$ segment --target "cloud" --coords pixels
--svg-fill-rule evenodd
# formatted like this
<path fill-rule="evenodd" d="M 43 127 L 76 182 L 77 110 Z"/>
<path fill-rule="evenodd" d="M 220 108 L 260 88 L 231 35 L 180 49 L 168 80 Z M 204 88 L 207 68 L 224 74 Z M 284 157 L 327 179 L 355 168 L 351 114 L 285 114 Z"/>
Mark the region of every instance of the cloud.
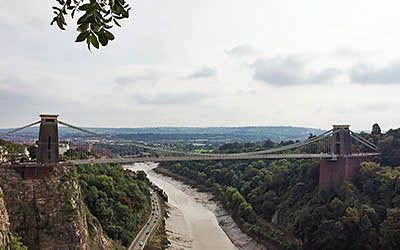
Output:
<path fill-rule="evenodd" d="M 194 79 L 199 78 L 206 78 L 214 76 L 218 75 L 217 74 L 217 70 L 215 68 L 209 67 L 204 67 L 194 72 L 187 77 L 188 78 Z"/>
<path fill-rule="evenodd" d="M 277 86 L 282 86 L 306 84 L 314 84 L 325 83 L 333 80 L 341 74 L 340 70 L 333 68 L 326 68 L 319 71 L 308 71 L 306 67 L 308 62 L 303 58 L 296 56 L 289 56 L 285 57 L 265 58 L 258 59 L 251 65 L 254 70 L 253 79 Z"/>
<path fill-rule="evenodd" d="M 354 59 L 372 56 L 382 54 L 382 52 L 381 50 L 361 49 L 347 48 L 343 47 L 342 48 L 336 49 L 333 53 L 333 55 L 339 58 L 346 59 Z"/>
<path fill-rule="evenodd" d="M 28 84 L 26 82 L 19 78 L 11 75 L 7 75 L 0 78 L 0 90 L 4 89 L 5 88 L 14 88 L 17 86 L 19 87 L 17 88 L 23 87 Z"/>
<path fill-rule="evenodd" d="M 366 63 L 361 63 L 357 65 L 350 69 L 350 77 L 351 81 L 355 83 L 372 84 L 400 84 L 400 61 L 397 61 L 380 68 L 376 68 L 370 64 Z"/>
<path fill-rule="evenodd" d="M 34 85 L 34 83 L 17 78 L 10 77 L 6 78 L 0 79 L 0 107 L 9 107 L 1 109 L 2 116 L 0 119 L 0 123 L 7 123 L 8 116 L 12 117 L 16 116 L 17 117 L 29 114 L 38 114 L 41 112 L 48 110 L 54 110 L 60 107 L 70 106 L 73 104 L 66 98 L 59 95 L 48 95 L 40 91 L 40 88 L 36 89 L 28 86 Z"/>
<path fill-rule="evenodd" d="M 336 50 L 335 49 L 334 55 L 338 56 L 339 57 L 350 58 L 355 57 L 359 57 L 361 55 L 361 51 L 359 50 L 352 49 L 346 48 L 341 48 Z"/>
<path fill-rule="evenodd" d="M 133 96 L 133 98 L 136 102 L 140 104 L 161 105 L 187 104 L 191 104 L 200 102 L 210 97 L 204 94 L 191 92 L 186 92 L 188 93 L 163 93 L 151 96 L 137 95 Z"/>
<path fill-rule="evenodd" d="M 247 44 L 243 44 L 235 47 L 228 51 L 227 50 L 227 54 L 234 56 L 238 56 L 238 57 L 250 55 L 254 55 L 258 53 L 258 50 L 257 50 L 253 47 Z"/>
<path fill-rule="evenodd" d="M 151 69 L 131 69 L 123 75 L 116 78 L 115 81 L 117 84 L 122 85 L 143 82 L 150 82 L 154 84 L 158 82 L 163 74 L 160 71 Z"/>

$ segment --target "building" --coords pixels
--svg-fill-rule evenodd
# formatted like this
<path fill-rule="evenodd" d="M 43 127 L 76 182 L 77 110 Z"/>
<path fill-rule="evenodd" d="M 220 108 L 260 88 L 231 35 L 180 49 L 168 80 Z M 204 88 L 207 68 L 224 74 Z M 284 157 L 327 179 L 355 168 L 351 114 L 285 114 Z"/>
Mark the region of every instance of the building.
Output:
<path fill-rule="evenodd" d="M 8 159 L 8 152 L 5 147 L 1 146 L 0 147 L 0 163 L 3 163 L 7 161 Z"/>
<path fill-rule="evenodd" d="M 65 154 L 70 148 L 70 146 L 68 142 L 59 142 L 59 154 L 60 156 Z"/>

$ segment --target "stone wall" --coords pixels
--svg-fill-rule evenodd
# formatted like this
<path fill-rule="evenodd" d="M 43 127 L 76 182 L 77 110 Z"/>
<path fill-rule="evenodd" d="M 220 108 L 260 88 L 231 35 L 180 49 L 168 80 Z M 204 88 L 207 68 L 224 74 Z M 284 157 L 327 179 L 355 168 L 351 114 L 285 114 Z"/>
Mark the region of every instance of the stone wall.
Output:
<path fill-rule="evenodd" d="M 344 181 L 352 181 L 353 177 L 357 175 L 359 168 L 362 162 L 369 160 L 361 157 L 339 157 L 335 160 L 325 159 L 320 160 L 320 167 L 319 186 L 322 188 L 335 188 L 339 186 Z"/>

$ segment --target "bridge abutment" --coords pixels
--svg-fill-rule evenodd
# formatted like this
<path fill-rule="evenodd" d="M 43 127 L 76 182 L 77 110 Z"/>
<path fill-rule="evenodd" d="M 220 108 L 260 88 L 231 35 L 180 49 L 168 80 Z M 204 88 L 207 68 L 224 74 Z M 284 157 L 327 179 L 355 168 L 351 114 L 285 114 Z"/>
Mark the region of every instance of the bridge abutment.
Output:
<path fill-rule="evenodd" d="M 351 181 L 355 175 L 357 175 L 360 166 L 362 162 L 366 161 L 366 159 L 361 157 L 353 157 L 343 156 L 336 159 L 320 159 L 320 165 L 319 188 L 336 188 L 345 181 Z"/>

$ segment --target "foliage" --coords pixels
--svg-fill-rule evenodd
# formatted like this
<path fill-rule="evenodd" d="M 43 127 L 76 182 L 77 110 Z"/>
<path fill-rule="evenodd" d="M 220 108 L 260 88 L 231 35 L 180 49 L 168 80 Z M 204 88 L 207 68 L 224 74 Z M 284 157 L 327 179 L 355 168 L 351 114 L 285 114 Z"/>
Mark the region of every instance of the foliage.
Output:
<path fill-rule="evenodd" d="M 93 152 L 89 152 L 88 150 L 78 149 L 69 149 L 64 153 L 63 158 L 66 160 L 86 159 L 88 159 L 91 157 L 97 157 L 97 155 Z"/>
<path fill-rule="evenodd" d="M 76 13 L 83 12 L 83 14 L 78 18 L 77 23 L 78 27 L 77 30 L 79 34 L 76 39 L 76 42 L 81 42 L 86 41 L 89 51 L 92 45 L 97 49 L 101 46 L 107 46 L 108 42 L 114 40 L 114 35 L 109 31 L 113 28 L 113 24 L 120 26 L 119 20 L 129 18 L 129 11 L 131 9 L 125 0 L 56 0 L 59 4 L 53 7 L 54 13 L 54 17 L 51 23 L 52 24 L 56 23 L 60 29 L 65 30 L 67 16 L 69 15 L 74 19 Z"/>
<path fill-rule="evenodd" d="M 30 155 L 31 159 L 36 159 L 37 157 L 37 153 L 38 147 L 35 145 L 29 145 L 27 148 L 27 149 L 29 153 L 29 157 Z"/>
<path fill-rule="evenodd" d="M 28 160 L 28 156 L 26 155 L 25 146 L 20 144 L 10 142 L 3 140 L 0 139 L 0 146 L 5 148 L 5 149 L 8 153 L 7 157 L 12 161 L 19 160 Z"/>
<path fill-rule="evenodd" d="M 382 164 L 393 166 L 399 166 L 400 164 L 400 129 L 395 129 L 397 130 L 390 130 L 383 136 L 378 140 L 378 147 L 382 154 L 382 156 L 381 160 Z"/>
<path fill-rule="evenodd" d="M 319 161 L 305 160 L 254 161 L 196 162 L 164 163 L 163 167 L 172 172 L 181 175 L 207 187 L 211 187 L 216 196 L 224 205 L 237 221 L 243 224 L 249 224 L 251 233 L 261 239 L 276 240 L 281 249 L 286 243 L 289 249 L 292 242 L 287 236 L 281 237 L 277 231 L 271 230 L 265 222 L 273 221 L 277 228 L 284 228 L 300 240 L 302 249 L 372 249 L 399 249 L 400 216 L 400 129 L 390 130 L 384 135 L 380 132 L 379 126 L 374 125 L 373 133 L 360 135 L 373 143 L 378 143 L 382 156 L 382 162 L 386 165 L 391 165 L 384 167 L 373 162 L 363 164 L 353 182 L 345 182 L 336 190 L 320 190 L 318 186 L 319 172 Z M 236 144 L 232 143 L 219 148 L 223 152 L 244 152 L 248 150 L 244 144 Z M 276 147 L 268 142 L 262 146 Z M 247 144 L 250 148 L 259 147 L 252 144 Z M 292 142 L 281 142 L 281 146 Z M 290 242 L 283 242 L 288 238 Z"/>
<path fill-rule="evenodd" d="M 375 135 L 381 135 L 381 129 L 379 125 L 380 124 L 375 123 L 372 127 L 371 135 L 377 136 Z"/>
<path fill-rule="evenodd" d="M 102 165 L 80 165 L 77 169 L 82 190 L 85 202 L 90 211 L 99 221 L 107 235 L 114 240 L 120 241 L 124 246 L 128 246 L 138 232 L 146 217 L 146 213 L 150 211 L 149 198 L 149 182 L 146 176 L 141 173 L 139 177 L 128 175 L 120 166 Z"/>
<path fill-rule="evenodd" d="M 10 237 L 9 248 L 7 249 L 14 250 L 28 250 L 28 246 L 27 248 L 21 241 L 21 237 L 18 236 L 12 233 L 11 232 Z"/>
<path fill-rule="evenodd" d="M 366 133 L 364 132 L 360 133 L 360 136 L 372 143 L 378 146 L 378 149 L 381 154 L 381 164 L 391 166 L 400 166 L 400 128 L 396 129 L 391 129 L 385 133 L 382 133 L 378 124 L 374 124 L 372 128 L 371 133 Z M 363 151 L 367 149 L 361 145 L 359 146 Z"/>
<path fill-rule="evenodd" d="M 393 250 L 398 249 L 400 245 L 400 236 L 399 238 L 400 230 L 400 208 L 398 207 L 392 209 L 388 209 L 387 213 L 387 217 L 383 223 L 380 229 L 381 239 L 382 248 L 384 249 Z"/>

